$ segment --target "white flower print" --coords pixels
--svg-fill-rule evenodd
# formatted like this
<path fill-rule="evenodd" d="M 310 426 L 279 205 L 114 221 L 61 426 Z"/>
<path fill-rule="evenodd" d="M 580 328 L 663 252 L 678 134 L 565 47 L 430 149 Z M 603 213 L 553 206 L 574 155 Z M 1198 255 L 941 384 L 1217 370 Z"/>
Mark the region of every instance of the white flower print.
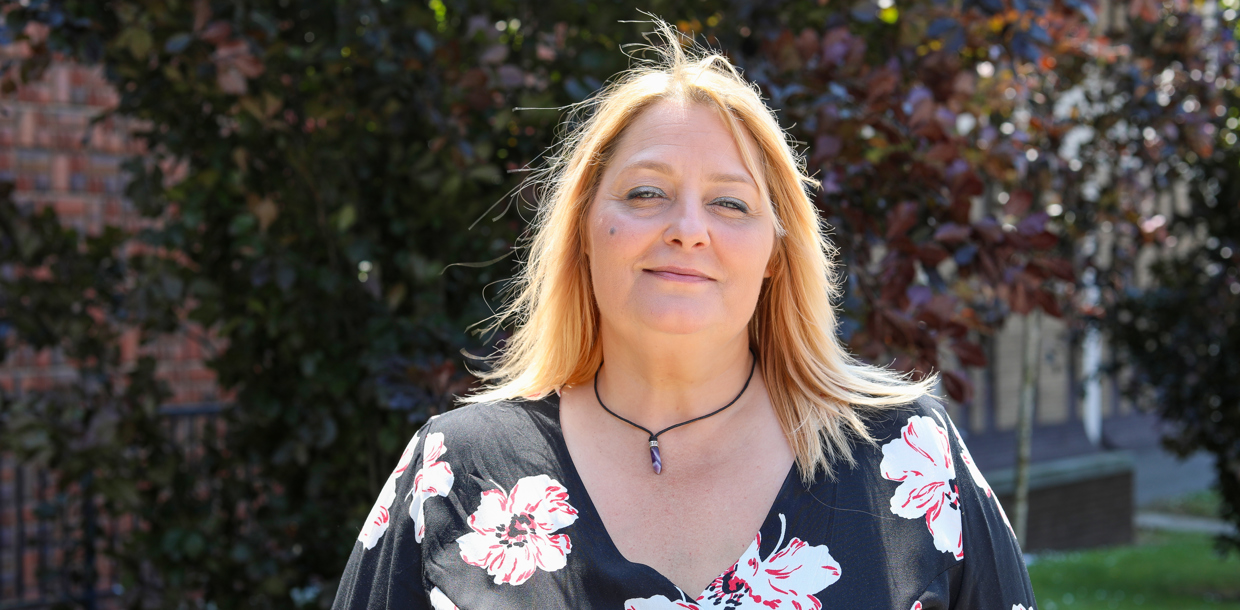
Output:
<path fill-rule="evenodd" d="M 984 491 L 986 497 L 991 498 L 995 501 L 996 507 L 1003 520 L 1015 537 L 1014 531 L 1001 504 L 998 500 L 997 496 L 993 494 L 992 489 L 975 463 L 968 449 L 965 445 L 959 432 L 954 423 L 949 421 L 953 432 L 959 441 L 961 453 L 961 460 L 965 465 L 975 485 Z"/>
<path fill-rule="evenodd" d="M 496 584 L 520 585 L 532 577 L 538 569 L 550 572 L 563 568 L 571 548 L 571 541 L 567 535 L 553 533 L 576 522 L 578 511 L 567 502 L 567 490 L 557 481 L 545 474 L 519 479 L 509 494 L 500 489 L 483 491 L 478 509 L 469 517 L 468 523 L 473 531 L 457 538 L 462 558 L 468 564 L 486 569 Z"/>
<path fill-rule="evenodd" d="M 1012 610 L 1033 610 L 1031 609 L 1026 609 L 1026 607 L 1022 604 L 1014 604 L 1012 608 Z"/>
<path fill-rule="evenodd" d="M 373 548 L 389 526 L 390 516 L 388 510 L 395 497 L 396 481 L 408 467 L 413 455 L 418 436 L 414 435 L 404 450 L 395 468 L 385 483 L 363 526 L 358 538 L 363 544 L 364 548 L 368 550 Z"/>
<path fill-rule="evenodd" d="M 883 477 L 900 483 L 891 500 L 891 510 L 895 514 L 908 519 L 924 518 L 937 550 L 951 553 L 958 559 L 963 559 L 962 527 L 958 489 L 950 483 L 956 477 L 948 433 L 930 417 L 912 416 L 902 429 L 900 438 L 893 440 L 882 447 L 883 457 L 880 468 Z"/>
<path fill-rule="evenodd" d="M 919 601 L 915 601 L 910 610 L 922 610 L 923 606 L 921 602 L 918 600 Z"/>
<path fill-rule="evenodd" d="M 781 534 L 775 546 L 776 550 L 764 560 L 760 558 L 761 533 L 735 564 L 709 584 L 695 602 L 674 602 L 662 596 L 626 600 L 626 610 L 675 610 L 683 608 L 721 607 L 730 610 L 752 609 L 789 610 L 817 610 L 823 607 L 815 595 L 839 580 L 842 570 L 824 545 L 810 545 L 794 536 L 781 548 L 786 527 L 785 516 L 780 514 Z"/>
<path fill-rule="evenodd" d="M 438 587 L 433 587 L 429 594 L 429 599 L 433 610 L 460 610 Z"/>
<path fill-rule="evenodd" d="M 825 545 L 813 546 L 794 536 L 781 548 L 786 525 L 785 516 L 780 514 L 781 535 L 775 546 L 777 550 L 764 560 L 759 557 L 761 538 L 760 533 L 734 566 L 712 582 L 697 600 L 713 606 L 721 605 L 726 608 L 742 608 L 761 605 L 773 610 L 786 608 L 805 609 L 817 609 L 822 607 L 815 594 L 835 583 L 840 578 L 841 570 Z"/>
<path fill-rule="evenodd" d="M 424 505 L 427 499 L 436 495 L 446 497 L 454 482 L 454 475 L 449 464 L 439 460 L 446 450 L 443 433 L 431 433 L 427 435 L 423 453 L 422 466 L 415 475 L 414 486 L 406 498 L 410 503 L 409 513 L 415 524 L 415 541 L 421 543 L 425 534 L 425 520 Z"/>

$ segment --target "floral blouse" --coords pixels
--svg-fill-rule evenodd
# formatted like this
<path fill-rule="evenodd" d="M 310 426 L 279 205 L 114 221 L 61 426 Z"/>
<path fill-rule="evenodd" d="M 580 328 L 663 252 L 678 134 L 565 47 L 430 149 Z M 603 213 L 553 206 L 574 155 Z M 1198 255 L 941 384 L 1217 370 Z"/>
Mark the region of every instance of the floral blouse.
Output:
<path fill-rule="evenodd" d="M 941 406 L 931 398 L 875 416 L 870 423 L 878 445 L 857 444 L 855 468 L 838 468 L 835 481 L 822 476 L 806 488 L 794 465 L 753 542 L 732 566 L 700 592 L 684 592 L 651 567 L 626 560 L 609 537 L 573 465 L 559 425 L 557 396 L 540 401 L 484 404 L 464 407 L 433 418 L 409 443 L 362 528 L 335 598 L 335 610 L 590 608 L 616 610 L 675 610 L 692 609 L 815 610 L 820 608 L 1033 610 L 1034 598 L 1022 556 L 1005 514 Z"/>

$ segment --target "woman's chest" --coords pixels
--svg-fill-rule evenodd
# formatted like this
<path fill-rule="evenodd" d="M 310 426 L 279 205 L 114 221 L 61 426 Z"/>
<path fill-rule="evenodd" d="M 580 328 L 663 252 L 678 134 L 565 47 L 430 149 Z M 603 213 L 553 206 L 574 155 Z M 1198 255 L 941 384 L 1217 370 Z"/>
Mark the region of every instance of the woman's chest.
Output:
<path fill-rule="evenodd" d="M 947 567 L 927 545 L 911 543 L 925 534 L 925 524 L 887 518 L 891 511 L 866 493 L 837 494 L 833 485 L 804 490 L 794 472 L 766 515 L 754 526 L 736 525 L 734 511 L 701 506 L 728 502 L 711 495 L 697 506 L 677 498 L 671 501 L 648 500 L 644 511 L 621 511 L 604 524 L 600 498 L 589 498 L 575 481 L 558 488 L 556 480 L 524 478 L 501 498 L 483 481 L 467 475 L 458 478 L 460 496 L 429 508 L 425 560 L 427 589 L 438 588 L 457 608 L 592 608 L 677 610 L 713 607 L 739 609 L 811 607 L 907 608 L 931 579 Z M 617 524 L 631 522 L 630 529 L 622 532 Z M 477 505 L 463 500 L 486 496 Z M 573 511 L 571 520 L 555 517 Z"/>
<path fill-rule="evenodd" d="M 768 517 L 787 479 L 796 477 L 793 467 L 794 458 L 778 426 L 751 425 L 741 431 L 730 425 L 710 434 L 676 430 L 662 438 L 662 471 L 655 475 L 647 457 L 634 449 L 644 449 L 645 439 L 614 434 L 580 435 L 590 441 L 569 445 L 577 475 L 610 539 L 625 560 L 649 566 L 687 592 L 700 592 L 743 554 Z M 750 447 L 767 447 L 766 451 L 750 451 Z"/>
<path fill-rule="evenodd" d="M 773 463 L 740 471 L 732 470 L 690 480 L 612 477 L 609 485 L 599 478 L 593 486 L 587 482 L 594 505 L 609 537 L 626 560 L 650 566 L 685 591 L 700 592 L 734 563 L 753 542 L 757 533 L 768 518 L 782 487 L 790 476 L 791 463 Z"/>

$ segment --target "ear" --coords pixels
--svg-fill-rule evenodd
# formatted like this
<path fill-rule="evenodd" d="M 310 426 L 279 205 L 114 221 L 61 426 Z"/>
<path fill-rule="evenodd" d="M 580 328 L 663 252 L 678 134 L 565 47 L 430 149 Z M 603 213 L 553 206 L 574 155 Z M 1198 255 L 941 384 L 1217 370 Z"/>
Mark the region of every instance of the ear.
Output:
<path fill-rule="evenodd" d="M 764 271 L 763 279 L 768 279 L 772 277 L 778 265 L 782 265 L 783 254 L 782 245 L 782 241 L 777 235 L 767 264 Z"/>

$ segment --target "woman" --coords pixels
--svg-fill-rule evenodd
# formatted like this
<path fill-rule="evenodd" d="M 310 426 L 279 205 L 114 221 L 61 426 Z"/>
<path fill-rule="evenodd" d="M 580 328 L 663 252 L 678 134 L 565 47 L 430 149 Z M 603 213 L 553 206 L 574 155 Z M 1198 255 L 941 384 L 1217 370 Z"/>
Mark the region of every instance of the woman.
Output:
<path fill-rule="evenodd" d="M 917 383 L 850 359 L 834 334 L 832 251 L 805 188 L 811 184 L 773 115 L 750 85 L 720 55 L 689 56 L 665 24 L 661 62 L 636 68 L 602 91 L 545 176 L 546 191 L 517 289 L 504 318 L 518 322 L 480 393 L 465 399 L 471 404 L 432 419 L 409 444 L 362 530 L 336 597 L 336 609 L 669 608 L 1032 608 L 1034 600 L 1020 552 L 1006 519 L 941 406 L 927 394 L 931 381 Z"/>

